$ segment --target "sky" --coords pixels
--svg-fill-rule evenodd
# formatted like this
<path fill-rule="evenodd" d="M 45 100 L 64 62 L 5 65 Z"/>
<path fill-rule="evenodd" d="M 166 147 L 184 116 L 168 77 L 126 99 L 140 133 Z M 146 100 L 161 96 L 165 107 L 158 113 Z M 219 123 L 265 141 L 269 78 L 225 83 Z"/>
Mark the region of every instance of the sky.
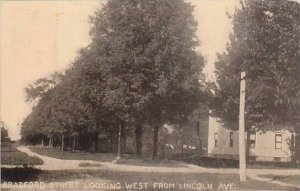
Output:
<path fill-rule="evenodd" d="M 79 49 L 88 45 L 91 41 L 89 34 L 90 25 L 88 21 L 89 16 L 93 14 L 96 9 L 100 7 L 100 2 L 95 0 L 75 0 L 71 1 L 0 1 L 0 61 L 1 65 L 0 70 L 0 119 L 3 120 L 11 138 L 16 139 L 20 138 L 20 125 L 25 117 L 30 113 L 32 105 L 25 102 L 25 93 L 24 89 L 29 84 L 40 78 L 48 76 L 55 71 L 63 71 L 68 68 L 75 58 Z M 236 6 L 239 6 L 239 0 L 188 0 L 191 4 L 195 6 L 194 14 L 195 18 L 198 22 L 198 28 L 197 35 L 202 44 L 199 50 L 206 60 L 206 65 L 204 71 L 210 78 L 213 78 L 214 66 L 214 62 L 216 59 L 216 53 L 221 53 L 225 48 L 229 34 L 232 29 L 231 21 L 226 15 L 226 13 L 232 14 Z"/>

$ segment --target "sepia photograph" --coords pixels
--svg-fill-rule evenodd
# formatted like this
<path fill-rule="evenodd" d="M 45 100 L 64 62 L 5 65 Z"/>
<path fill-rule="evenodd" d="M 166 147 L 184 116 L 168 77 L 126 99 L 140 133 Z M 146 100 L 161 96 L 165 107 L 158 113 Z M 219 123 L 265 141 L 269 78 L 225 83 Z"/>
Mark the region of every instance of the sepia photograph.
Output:
<path fill-rule="evenodd" d="M 300 190 L 300 0 L 0 0 L 0 115 L 1 137 L 1 190 L 72 190 L 135 191 L 266 190 Z"/>

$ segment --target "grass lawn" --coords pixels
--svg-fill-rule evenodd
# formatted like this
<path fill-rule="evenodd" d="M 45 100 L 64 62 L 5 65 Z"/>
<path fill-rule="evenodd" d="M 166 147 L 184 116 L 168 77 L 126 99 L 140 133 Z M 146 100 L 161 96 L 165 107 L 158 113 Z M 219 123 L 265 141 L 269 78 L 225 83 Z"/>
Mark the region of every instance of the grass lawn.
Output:
<path fill-rule="evenodd" d="M 91 160 L 96 161 L 109 162 L 115 160 L 116 156 L 116 154 L 114 153 L 96 153 L 80 152 L 78 151 L 74 152 L 64 151 L 63 153 L 58 149 L 54 148 L 42 147 L 30 147 L 30 150 L 36 153 L 41 155 L 59 159 L 72 160 Z"/>
<path fill-rule="evenodd" d="M 143 159 L 134 159 L 123 157 L 121 159 L 117 161 L 117 164 L 121 164 L 137 166 L 157 167 L 164 167 L 171 168 L 175 167 L 180 168 L 187 167 L 187 164 L 180 161 L 170 160 L 154 160 L 145 158 Z"/>
<path fill-rule="evenodd" d="M 21 165 L 25 166 L 36 165 L 42 165 L 44 161 L 37 157 L 32 157 L 28 155 L 25 153 L 21 152 L 15 148 L 15 145 L 11 144 L 7 144 L 3 145 L 2 143 L 1 148 L 1 164 L 4 165 Z"/>
<path fill-rule="evenodd" d="M 300 164 L 296 164 L 289 162 L 271 162 L 255 161 L 257 162 L 252 162 L 249 164 L 247 164 L 247 167 L 253 169 L 300 169 Z"/>
<path fill-rule="evenodd" d="M 239 176 L 234 174 L 219 174 L 197 173 L 166 173 L 144 172 L 122 172 L 118 171 L 98 170 L 71 170 L 69 171 L 45 171 L 40 174 L 37 181 L 51 182 L 55 182 L 59 181 L 63 182 L 68 181 L 79 181 L 79 187 L 85 185 L 89 186 L 101 183 L 119 183 L 121 186 L 121 190 L 129 190 L 125 188 L 125 184 L 134 183 L 132 182 L 141 183 L 147 183 L 147 189 L 145 187 L 141 190 L 158 190 L 158 187 L 154 188 L 154 183 L 168 183 L 169 187 L 165 187 L 163 190 L 185 190 L 192 190 L 187 187 L 183 188 L 194 183 L 198 184 L 202 190 L 206 190 L 212 186 L 212 189 L 208 189 L 211 190 L 217 190 L 220 185 L 227 185 L 231 184 L 231 189 L 236 190 L 282 190 L 293 189 L 290 187 L 283 187 L 278 185 L 265 182 L 256 181 L 248 179 L 247 181 L 243 183 L 239 182 Z M 169 186 L 175 184 L 175 188 Z"/>
<path fill-rule="evenodd" d="M 193 154 L 186 154 L 182 156 L 181 154 L 177 154 L 174 158 L 176 160 L 182 161 L 200 166 L 206 167 L 209 168 L 238 168 L 239 166 L 239 162 L 238 160 L 219 158 L 215 158 L 204 156 L 198 157 L 197 155 Z M 264 161 L 266 162 L 260 161 L 254 161 L 256 162 L 251 162 L 247 163 L 247 168 L 252 169 L 300 169 L 300 164 L 295 164 L 288 162 L 270 162 Z"/>
<path fill-rule="evenodd" d="M 263 175 L 260 177 L 271 178 L 269 179 L 280 181 L 285 183 L 292 184 L 300 186 L 300 173 L 299 171 L 299 175 L 290 175 L 286 176 L 280 175 Z"/>
<path fill-rule="evenodd" d="M 70 160 L 88 160 L 106 162 L 110 162 L 115 160 L 116 158 L 116 154 L 114 153 L 90 153 L 79 151 L 74 152 L 64 151 L 64 153 L 62 153 L 59 149 L 53 148 L 43 147 L 45 148 L 39 147 L 30 147 L 31 151 L 41 155 L 55 158 L 59 159 Z M 121 164 L 122 164 L 138 166 L 150 166 L 158 167 L 156 166 L 167 167 L 186 167 L 187 165 L 179 161 L 171 160 L 167 161 L 163 160 L 156 160 L 148 159 L 144 158 L 143 160 L 139 159 L 137 159 L 135 155 L 132 155 L 124 154 L 121 159 L 116 163 Z M 81 163 L 80 166 L 83 167 L 91 167 L 95 166 L 95 164 L 85 163 Z"/>

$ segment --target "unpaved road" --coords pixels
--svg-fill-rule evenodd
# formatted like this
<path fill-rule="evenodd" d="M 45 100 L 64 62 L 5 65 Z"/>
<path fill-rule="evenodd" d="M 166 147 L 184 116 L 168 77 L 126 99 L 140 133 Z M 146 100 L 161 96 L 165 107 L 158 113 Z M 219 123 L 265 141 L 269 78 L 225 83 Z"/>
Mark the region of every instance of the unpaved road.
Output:
<path fill-rule="evenodd" d="M 240 170 L 231 168 L 206 168 L 190 164 L 182 163 L 183 165 L 180 167 L 165 167 L 157 166 L 159 167 L 147 166 L 138 166 L 132 165 L 118 164 L 110 162 L 100 162 L 89 160 L 66 160 L 53 158 L 45 156 L 32 152 L 29 148 L 25 147 L 17 147 L 17 149 L 31 156 L 36 156 L 40 158 L 44 161 L 44 165 L 39 165 L 40 170 L 55 170 L 90 169 L 99 169 L 117 171 L 146 172 L 169 173 L 203 173 L 234 174 L 238 174 Z M 263 178 L 259 176 L 263 175 L 268 175 L 273 174 L 278 176 L 283 175 L 281 176 L 296 175 L 300 175 L 300 169 L 247 169 L 247 176 L 255 180 L 261 181 L 265 181 L 283 186 L 294 186 L 294 185 L 277 181 L 272 180 L 268 178 Z M 98 166 L 86 167 L 82 167 L 78 166 L 82 163 L 96 164 Z M 300 188 L 300 186 L 296 186 L 296 188 Z"/>

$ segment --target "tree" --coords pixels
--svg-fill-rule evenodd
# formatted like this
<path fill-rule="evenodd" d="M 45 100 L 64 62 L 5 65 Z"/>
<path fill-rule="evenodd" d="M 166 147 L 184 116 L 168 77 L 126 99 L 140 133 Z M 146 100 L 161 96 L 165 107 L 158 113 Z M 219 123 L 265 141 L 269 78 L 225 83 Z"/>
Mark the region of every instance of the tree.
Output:
<path fill-rule="evenodd" d="M 1 133 L 1 140 L 4 140 L 7 136 L 8 138 L 8 130 L 6 129 L 3 121 L 0 121 Z"/>
<path fill-rule="evenodd" d="M 50 77 L 46 78 L 41 78 L 37 80 L 32 84 L 29 84 L 29 86 L 25 88 L 26 96 L 26 101 L 30 101 L 31 102 L 37 100 L 47 93 L 46 92 L 55 86 L 59 83 L 60 83 L 64 76 L 63 74 L 58 72 L 55 72 L 51 74 Z"/>
<path fill-rule="evenodd" d="M 254 1 L 246 0 L 241 4 L 241 8 L 237 9 L 233 16 L 233 33 L 230 37 L 230 40 L 224 53 L 219 55 L 216 64 L 216 75 L 218 87 L 216 89 L 216 97 L 212 106 L 216 115 L 227 122 L 231 128 L 237 128 L 238 116 L 239 92 L 240 72 L 244 70 L 247 74 L 246 105 L 246 127 L 248 131 L 253 127 L 263 131 L 278 128 L 286 128 L 299 134 L 300 130 L 300 64 L 299 60 L 300 56 L 300 6 L 298 2 L 286 0 L 282 1 L 270 0 L 264 0 Z M 300 141 L 298 136 L 296 143 Z"/>
<path fill-rule="evenodd" d="M 118 121 L 115 123 L 128 122 L 136 126 L 137 146 L 137 153 L 141 156 L 141 148 L 142 124 L 146 123 L 152 126 L 154 130 L 153 154 L 153 158 L 157 157 L 159 127 L 166 123 L 175 123 L 181 120 L 186 120 L 189 114 L 201 99 L 200 83 L 199 82 L 204 61 L 203 57 L 194 50 L 198 44 L 196 37 L 196 22 L 193 17 L 192 13 L 193 9 L 191 5 L 181 0 L 172 1 L 154 0 L 117 0 L 107 2 L 102 9 L 97 11 L 95 15 L 91 20 L 93 24 L 91 32 L 92 42 L 89 47 L 89 51 L 93 52 L 96 58 L 98 66 L 101 69 L 105 85 L 103 102 L 106 108 L 109 108 L 115 115 Z"/>

